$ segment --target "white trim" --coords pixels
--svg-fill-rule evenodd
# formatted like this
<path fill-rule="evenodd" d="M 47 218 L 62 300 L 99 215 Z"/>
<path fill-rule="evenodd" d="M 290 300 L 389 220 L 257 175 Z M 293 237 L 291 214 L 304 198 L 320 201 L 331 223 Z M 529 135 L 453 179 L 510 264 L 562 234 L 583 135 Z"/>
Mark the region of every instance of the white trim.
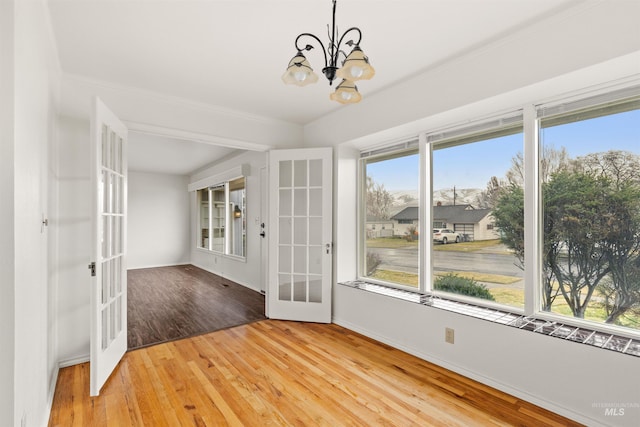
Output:
<path fill-rule="evenodd" d="M 194 132 L 148 124 L 128 121 L 123 121 L 130 131 L 163 137 L 172 138 L 189 141 L 199 142 L 223 147 L 246 150 L 263 152 L 274 148 L 270 145 L 268 145 L 249 141 L 245 141 L 198 132 Z"/>
<path fill-rule="evenodd" d="M 188 191 L 196 191 L 205 188 L 224 183 L 231 180 L 241 177 L 247 177 L 250 173 L 250 164 L 242 164 L 225 171 L 194 182 L 189 184 L 188 185 Z"/>
<path fill-rule="evenodd" d="M 64 359 L 59 361 L 58 364 L 58 368 L 60 369 L 80 364 L 89 362 L 90 360 L 90 356 L 91 355 L 87 354 L 85 355 L 77 356 L 77 357 L 69 359 Z"/>
<path fill-rule="evenodd" d="M 536 112 L 533 104 L 529 104 L 524 107 L 523 115 L 524 151 L 524 168 L 525 172 L 524 193 L 524 243 L 525 247 L 524 274 L 524 314 L 532 315 L 540 308 L 542 280 L 541 243 L 542 234 L 540 224 L 541 219 L 540 194 L 538 158 L 539 154 L 539 144 L 537 126 L 538 121 L 535 117 Z M 527 189 L 535 189 L 535 191 L 527 191 Z"/>
<path fill-rule="evenodd" d="M 51 382 L 50 382 L 47 395 L 47 399 L 42 421 L 41 421 L 40 425 L 44 427 L 48 426 L 51 414 L 55 392 L 57 385 L 57 381 L 60 367 L 56 367 L 51 378 Z"/>

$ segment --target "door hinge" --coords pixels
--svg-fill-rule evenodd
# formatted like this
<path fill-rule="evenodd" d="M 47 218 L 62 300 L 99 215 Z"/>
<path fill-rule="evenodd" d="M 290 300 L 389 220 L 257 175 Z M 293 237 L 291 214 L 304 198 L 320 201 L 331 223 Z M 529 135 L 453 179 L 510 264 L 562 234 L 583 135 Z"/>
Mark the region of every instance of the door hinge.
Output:
<path fill-rule="evenodd" d="M 96 276 L 96 263 L 94 262 L 90 262 L 92 263 L 88 264 L 88 268 L 91 272 L 91 276 L 94 277 Z"/>

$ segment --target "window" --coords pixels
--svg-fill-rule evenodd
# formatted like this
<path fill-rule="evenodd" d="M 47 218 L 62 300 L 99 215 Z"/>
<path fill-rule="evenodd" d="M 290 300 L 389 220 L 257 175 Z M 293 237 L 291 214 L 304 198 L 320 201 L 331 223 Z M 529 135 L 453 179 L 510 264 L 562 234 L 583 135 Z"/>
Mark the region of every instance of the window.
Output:
<path fill-rule="evenodd" d="M 541 292 L 541 310 L 561 315 L 640 330 L 640 97 L 607 100 L 589 105 L 589 99 L 573 104 L 565 104 L 560 108 L 539 109 L 539 131 L 541 144 L 540 173 L 540 189 L 542 197 L 543 238 L 541 248 L 542 269 Z"/>
<path fill-rule="evenodd" d="M 433 219 L 443 224 L 449 224 L 448 228 L 434 228 L 433 233 L 431 290 L 450 297 L 506 305 L 520 309 L 524 308 L 524 277 L 520 253 L 506 247 L 500 240 L 501 235 L 484 224 L 502 211 L 509 208 L 509 214 L 515 214 L 518 224 L 523 222 L 522 198 L 517 200 L 514 207 L 506 196 L 514 189 L 518 194 L 523 195 L 521 169 L 514 166 L 514 159 L 522 159 L 523 145 L 522 114 L 518 112 L 511 115 L 427 136 L 427 140 L 432 149 L 432 185 L 431 202 Z"/>
<path fill-rule="evenodd" d="M 409 151 L 406 146 L 391 147 L 382 153 L 362 153 L 362 218 L 370 221 L 388 219 L 395 229 L 385 238 L 377 231 L 363 234 L 359 279 L 490 307 L 572 325 L 640 336 L 640 85 L 537 106 L 527 105 L 511 114 L 421 135 L 424 146 Z M 432 224 L 428 241 L 420 233 L 420 218 Z M 420 200 L 418 190 L 427 188 L 428 200 Z"/>
<path fill-rule="evenodd" d="M 197 190 L 198 216 L 198 237 L 197 241 L 198 247 L 204 249 L 219 253 L 244 257 L 246 252 L 246 221 L 245 178 L 241 177 L 236 179 L 205 188 Z"/>
<path fill-rule="evenodd" d="M 362 275 L 371 279 L 391 283 L 402 286 L 418 287 L 419 247 L 418 249 L 419 228 L 413 223 L 417 223 L 419 210 L 419 153 L 414 149 L 407 151 L 406 147 L 402 152 L 391 155 L 374 156 L 363 160 L 364 189 L 364 215 L 368 230 L 363 243 L 365 256 L 363 260 Z M 381 222 L 394 224 L 382 230 L 373 230 L 372 224 Z"/>

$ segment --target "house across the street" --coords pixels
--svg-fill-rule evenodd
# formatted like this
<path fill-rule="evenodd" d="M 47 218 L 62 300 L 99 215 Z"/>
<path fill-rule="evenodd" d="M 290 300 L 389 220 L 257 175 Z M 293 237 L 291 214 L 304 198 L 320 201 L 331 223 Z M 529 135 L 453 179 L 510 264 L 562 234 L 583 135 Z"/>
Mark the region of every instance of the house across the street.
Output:
<path fill-rule="evenodd" d="M 433 207 L 433 228 L 448 228 L 460 233 L 466 241 L 499 239 L 500 235 L 494 225 L 494 220 L 490 209 L 477 209 L 468 203 L 464 205 L 438 205 Z M 390 218 L 394 223 L 394 235 L 398 236 L 402 236 L 408 233 L 409 227 L 415 227 L 419 230 L 418 206 L 408 206 Z"/>

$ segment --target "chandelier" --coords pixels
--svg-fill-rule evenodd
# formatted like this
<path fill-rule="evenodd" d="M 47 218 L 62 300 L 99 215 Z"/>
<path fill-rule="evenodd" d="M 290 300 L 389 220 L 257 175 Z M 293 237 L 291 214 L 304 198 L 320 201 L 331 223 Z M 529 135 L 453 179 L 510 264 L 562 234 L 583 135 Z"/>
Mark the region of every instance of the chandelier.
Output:
<path fill-rule="evenodd" d="M 325 65 L 322 71 L 331 86 L 334 79 L 339 78 L 343 80 L 337 85 L 335 92 L 330 95 L 330 99 L 345 104 L 359 102 L 362 98 L 356 86 L 354 81 L 371 79 L 376 72 L 369 63 L 368 57 L 364 53 L 359 46 L 362 36 L 360 29 L 356 27 L 351 27 L 339 37 L 335 24 L 336 0 L 333 0 L 333 19 L 331 28 L 327 25 L 329 40 L 327 48 L 318 37 L 310 33 L 301 33 L 295 40 L 296 55 L 290 61 L 282 79 L 286 84 L 293 84 L 299 86 L 305 86 L 318 81 L 318 75 L 314 72 L 302 51 L 309 51 L 314 47 L 309 44 L 302 48 L 298 45 L 300 38 L 309 37 L 320 43 L 324 57 Z M 357 33 L 357 42 L 351 39 L 343 43 L 353 48 L 348 56 L 340 47 L 348 33 Z M 337 65 L 341 54 L 344 57 L 340 69 Z"/>

